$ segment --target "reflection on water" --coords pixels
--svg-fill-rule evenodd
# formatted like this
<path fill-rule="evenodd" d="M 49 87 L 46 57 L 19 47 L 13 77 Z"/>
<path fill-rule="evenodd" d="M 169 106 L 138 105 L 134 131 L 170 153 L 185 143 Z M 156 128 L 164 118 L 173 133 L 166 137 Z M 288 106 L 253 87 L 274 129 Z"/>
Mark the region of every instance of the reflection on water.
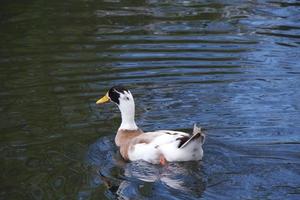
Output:
<path fill-rule="evenodd" d="M 192 198 L 191 196 L 201 197 L 202 194 L 205 188 L 205 183 L 202 166 L 202 162 L 170 163 L 166 166 L 153 165 L 142 161 L 127 163 L 122 160 L 114 144 L 112 137 L 103 137 L 89 147 L 87 158 L 87 163 L 92 164 L 93 168 L 93 172 L 91 175 L 93 180 L 88 187 L 98 187 L 102 184 L 106 186 L 106 195 L 115 197 L 140 199 L 144 197 L 155 199 L 167 198 L 170 197 L 176 193 L 177 198 L 182 199 Z"/>
<path fill-rule="evenodd" d="M 0 8 L 1 45 L 0 50 L 0 111 L 1 199 L 112 199 L 116 198 L 137 199 L 300 199 L 300 161 L 299 154 L 300 136 L 299 77 L 300 73 L 299 64 L 300 41 L 299 6 L 298 1 L 129 1 L 110 0 L 100 1 L 25 1 L 3 1 Z M 172 163 L 165 167 L 155 166 L 142 162 L 125 163 L 120 157 L 113 143 L 113 137 L 120 123 L 120 115 L 114 105 L 96 107 L 95 100 L 109 88 L 120 83 L 129 88 L 135 96 L 138 123 L 145 131 L 161 129 L 174 129 L 191 132 L 190 127 L 196 122 L 205 128 L 208 138 L 204 147 L 205 156 L 203 162 Z"/>

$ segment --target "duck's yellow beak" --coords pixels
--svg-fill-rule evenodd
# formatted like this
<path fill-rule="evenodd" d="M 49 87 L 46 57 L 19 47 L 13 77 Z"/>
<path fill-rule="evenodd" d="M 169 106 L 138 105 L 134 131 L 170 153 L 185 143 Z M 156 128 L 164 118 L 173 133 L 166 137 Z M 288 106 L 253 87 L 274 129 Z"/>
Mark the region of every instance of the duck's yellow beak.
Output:
<path fill-rule="evenodd" d="M 106 95 L 99 99 L 96 103 L 97 104 L 101 104 L 109 101 L 111 99 L 107 96 L 109 95 L 107 93 Z"/>

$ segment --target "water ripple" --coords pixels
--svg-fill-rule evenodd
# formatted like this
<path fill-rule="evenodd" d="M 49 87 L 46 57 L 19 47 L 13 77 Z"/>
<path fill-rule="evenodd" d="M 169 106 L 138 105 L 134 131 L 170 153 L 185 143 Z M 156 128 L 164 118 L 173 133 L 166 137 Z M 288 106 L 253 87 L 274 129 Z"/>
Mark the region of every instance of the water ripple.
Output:
<path fill-rule="evenodd" d="M 0 13 L 1 20 L 0 77 L 0 115 L 1 143 L 0 148 L 2 185 L 0 199 L 98 199 L 104 196 L 109 199 L 274 199 L 299 199 L 299 135 L 300 125 L 299 89 L 299 3 L 295 1 L 215 1 L 211 2 L 197 1 L 159 1 L 155 0 L 135 1 L 106 0 L 102 1 L 37 1 L 29 3 L 8 1 L 1 4 Z M 167 167 L 155 166 L 142 162 L 127 163 L 122 160 L 113 142 L 114 135 L 120 123 L 119 113 L 115 105 L 96 106 L 95 101 L 113 85 L 122 84 L 129 88 L 136 98 L 136 121 L 144 130 L 173 129 L 190 132 L 194 122 L 200 124 L 207 135 L 204 160 L 200 162 L 170 163 Z"/>

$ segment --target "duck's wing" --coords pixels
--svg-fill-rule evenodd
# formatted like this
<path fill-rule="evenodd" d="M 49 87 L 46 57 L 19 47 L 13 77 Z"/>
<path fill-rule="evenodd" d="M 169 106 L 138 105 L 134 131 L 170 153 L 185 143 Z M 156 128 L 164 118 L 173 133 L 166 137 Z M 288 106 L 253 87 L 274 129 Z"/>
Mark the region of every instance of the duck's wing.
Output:
<path fill-rule="evenodd" d="M 199 127 L 195 124 L 194 123 L 193 135 L 188 138 L 182 138 L 181 141 L 183 141 L 179 144 L 178 148 L 183 148 L 187 145 L 192 141 L 198 139 L 199 137 L 202 144 L 203 144 L 205 140 L 205 134 L 201 132 L 201 127 Z"/>
<path fill-rule="evenodd" d="M 206 134 L 202 133 L 201 127 L 199 127 L 195 124 L 194 123 L 193 134 L 194 135 L 191 135 L 187 133 L 179 131 L 165 130 L 160 130 L 152 133 L 158 133 L 162 134 L 159 136 L 162 136 L 166 134 L 171 136 L 166 137 L 166 139 L 167 141 L 164 140 L 158 143 L 162 144 L 167 144 L 171 142 L 178 141 L 179 141 L 178 148 L 183 148 L 188 145 L 192 141 L 197 139 L 200 138 L 201 144 L 203 144 L 205 140 L 205 135 Z"/>
<path fill-rule="evenodd" d="M 144 160 L 151 163 L 155 164 L 159 163 L 160 156 L 164 156 L 167 161 L 180 161 L 197 160 L 201 159 L 203 154 L 202 147 L 202 142 L 198 139 L 202 137 L 202 133 L 199 132 L 193 135 L 183 132 L 179 131 L 165 130 L 161 130 L 157 131 L 151 132 L 146 132 L 133 139 L 128 150 L 129 160 Z M 204 136 L 203 139 L 204 142 Z"/>
<path fill-rule="evenodd" d="M 187 137 L 190 135 L 187 133 L 177 131 L 165 130 L 158 130 L 160 131 L 146 132 L 131 140 L 130 145 L 129 145 L 127 149 L 128 151 L 128 158 L 133 161 L 136 160 L 144 160 L 151 163 L 155 164 L 159 162 L 159 158 L 162 154 L 161 149 L 162 146 L 171 145 L 177 148 L 179 142 L 179 138 Z"/>
<path fill-rule="evenodd" d="M 183 141 L 179 144 L 178 148 L 183 148 L 188 145 L 188 144 L 194 140 L 199 139 L 197 138 L 201 138 L 200 140 L 202 145 L 203 144 L 205 140 L 205 135 L 203 133 L 199 132 L 193 135 L 188 138 L 182 138 L 181 141 Z"/>
<path fill-rule="evenodd" d="M 175 142 L 179 140 L 184 140 L 184 138 L 190 138 L 191 136 L 190 134 L 183 132 L 179 131 L 167 130 L 157 130 L 159 131 L 149 132 L 145 133 L 145 137 L 147 135 L 149 135 L 149 137 L 153 136 L 153 137 L 150 143 L 154 144 L 156 148 L 160 145 L 168 144 L 171 143 Z"/>
<path fill-rule="evenodd" d="M 177 133 L 179 134 L 169 136 L 163 135 L 153 140 L 153 143 L 159 143 L 156 147 L 159 151 L 164 157 L 167 161 L 182 161 L 201 160 L 203 156 L 203 151 L 202 146 L 204 142 L 205 138 L 205 134 L 201 132 L 201 128 L 200 128 L 196 126 L 195 125 L 193 135 L 189 135 L 189 134 L 182 132 Z"/>

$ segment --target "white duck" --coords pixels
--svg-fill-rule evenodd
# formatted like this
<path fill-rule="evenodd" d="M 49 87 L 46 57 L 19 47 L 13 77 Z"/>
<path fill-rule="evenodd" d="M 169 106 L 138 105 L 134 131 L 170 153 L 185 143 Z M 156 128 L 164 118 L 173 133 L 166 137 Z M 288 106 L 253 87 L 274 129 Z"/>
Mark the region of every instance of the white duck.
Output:
<path fill-rule="evenodd" d="M 135 122 L 135 105 L 133 97 L 130 91 L 122 87 L 112 87 L 106 94 L 106 95 L 97 101 L 96 104 L 100 104 L 111 101 L 118 105 L 121 112 L 122 122 L 118 130 L 115 140 L 116 145 L 120 148 L 120 153 L 125 160 L 135 161 L 136 160 L 143 160 L 155 164 L 161 164 L 163 165 L 167 162 L 184 161 L 201 160 L 203 156 L 203 151 L 202 146 L 205 140 L 205 134 L 202 133 L 200 128 L 194 125 L 193 135 L 184 132 L 167 130 L 160 130 L 152 132 L 148 132 L 144 133 L 141 129 L 138 128 Z"/>

